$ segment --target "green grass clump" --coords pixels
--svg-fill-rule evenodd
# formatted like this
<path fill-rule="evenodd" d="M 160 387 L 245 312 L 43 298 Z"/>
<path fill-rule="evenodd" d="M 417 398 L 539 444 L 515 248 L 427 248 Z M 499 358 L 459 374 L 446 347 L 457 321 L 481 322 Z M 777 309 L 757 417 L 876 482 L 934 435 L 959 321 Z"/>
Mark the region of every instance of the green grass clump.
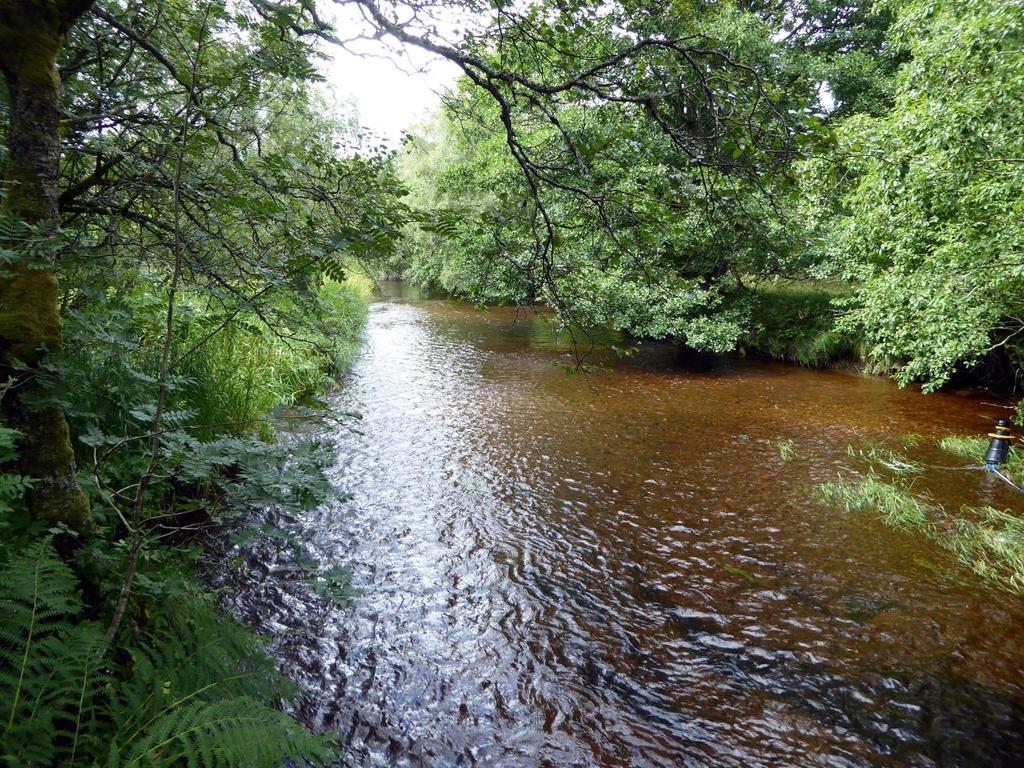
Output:
<path fill-rule="evenodd" d="M 858 361 L 862 359 L 860 339 L 837 326 L 833 301 L 849 295 L 850 289 L 844 284 L 832 281 L 777 281 L 760 285 L 752 290 L 751 329 L 740 344 L 745 351 L 813 367 L 822 367 L 844 362 Z"/>
<path fill-rule="evenodd" d="M 949 546 L 963 563 L 979 576 L 1016 593 L 1024 593 L 1024 520 L 1006 511 L 1002 511 L 989 507 L 965 508 L 961 512 L 971 515 L 958 520 L 949 540 Z"/>
<path fill-rule="evenodd" d="M 938 444 L 940 448 L 948 452 L 967 459 L 978 465 L 982 464 L 990 442 L 990 438 L 986 436 L 967 436 L 955 435 L 941 438 Z M 1024 484 L 1024 452 L 1019 444 L 1011 443 L 1007 463 L 1002 470 L 1005 475 L 1018 485 Z"/>
<path fill-rule="evenodd" d="M 955 555 L 960 562 L 978 576 L 995 587 L 1017 594 L 1024 594 L 1024 521 L 1008 511 L 1002 511 L 989 507 L 962 507 L 957 515 L 952 515 L 942 506 L 897 482 L 889 482 L 872 473 L 858 480 L 839 480 L 821 485 L 819 491 L 822 502 L 849 512 L 875 511 L 887 524 L 904 529 L 916 530 Z"/>
<path fill-rule="evenodd" d="M 258 317 L 238 318 L 206 340 L 210 332 L 219 322 L 216 317 L 196 317 L 181 345 L 187 348 L 191 340 L 205 340 L 197 351 L 184 361 L 181 372 L 191 383 L 188 401 L 197 414 L 197 421 L 204 424 L 235 423 L 243 426 L 255 422 L 279 405 L 291 405 L 304 396 L 323 390 L 348 369 L 359 350 L 362 327 L 367 313 L 368 291 L 359 283 L 327 281 L 310 300 L 307 308 L 280 307 L 277 314 L 286 319 L 291 312 L 298 320 L 271 328 Z"/>
<path fill-rule="evenodd" d="M 821 484 L 820 490 L 823 500 L 830 505 L 839 507 L 848 512 L 876 510 L 886 523 L 903 528 L 913 528 L 925 531 L 932 529 L 934 518 L 941 508 L 912 493 L 908 489 L 885 481 L 872 473 L 858 481 L 842 480 Z"/>
<path fill-rule="evenodd" d="M 945 451 L 979 462 L 984 458 L 989 442 L 989 438 L 976 436 L 965 436 L 956 435 L 940 438 L 939 447 Z"/>
<path fill-rule="evenodd" d="M 923 435 L 917 434 L 906 434 L 900 437 L 900 443 L 907 448 L 915 448 L 928 440 L 928 438 Z"/>
<path fill-rule="evenodd" d="M 785 462 L 791 461 L 798 455 L 795 449 L 795 442 L 791 439 L 779 439 L 770 442 L 778 450 L 781 460 Z"/>

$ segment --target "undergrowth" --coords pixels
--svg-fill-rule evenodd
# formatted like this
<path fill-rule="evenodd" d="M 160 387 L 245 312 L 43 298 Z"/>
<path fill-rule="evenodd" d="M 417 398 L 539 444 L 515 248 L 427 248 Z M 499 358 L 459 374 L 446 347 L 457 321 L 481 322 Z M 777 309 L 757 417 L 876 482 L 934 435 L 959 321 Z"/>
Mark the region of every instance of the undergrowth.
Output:
<path fill-rule="evenodd" d="M 77 292 L 80 306 L 68 312 L 68 350 L 59 363 L 60 384 L 49 393 L 67 412 L 77 444 L 80 479 L 93 504 L 89 530 L 49 529 L 30 518 L 21 500 L 28 481 L 9 470 L 20 433 L 0 425 L 0 459 L 9 469 L 0 473 L 0 766 L 25 766 L 188 766 L 249 768 L 327 765 L 339 755 L 332 737 L 312 734 L 278 708 L 298 693 L 295 686 L 276 671 L 259 638 L 218 610 L 215 596 L 201 580 L 205 535 L 233 530 L 236 543 L 287 535 L 279 531 L 246 529 L 250 511 L 264 506 L 297 511 L 320 503 L 332 491 L 324 472 L 334 456 L 330 445 L 310 440 L 274 441 L 273 409 L 323 389 L 346 370 L 359 347 L 368 294 L 363 286 L 328 281 L 292 303 L 284 298 L 257 314 L 240 307 L 212 310 L 185 295 L 170 354 L 182 362 L 166 380 L 167 406 L 157 422 L 154 405 L 164 304 L 139 280 L 118 291 Z M 330 602 L 348 598 L 346 573 L 311 560 L 296 546 L 294 555 L 311 591 Z M 147 472 L 153 479 L 143 490 L 137 523 L 132 520 L 132 497 Z M 137 566 L 122 613 L 117 607 L 134 560 Z M 160 452 L 150 450 L 155 422 Z M 137 557 L 132 558 L 133 531 L 139 534 Z"/>
<path fill-rule="evenodd" d="M 295 694 L 294 686 L 276 671 L 255 636 L 217 612 L 212 597 L 171 567 L 163 574 L 160 599 L 148 603 L 146 619 L 112 648 L 106 645 L 102 623 L 92 619 L 82 598 L 78 576 L 57 554 L 48 536 L 26 547 L 0 569 L 0 688 L 3 692 L 2 760 L 9 766 L 234 766 L 280 766 L 294 758 L 323 764 L 337 753 L 329 738 L 313 735 L 275 708 L 278 701 Z"/>
<path fill-rule="evenodd" d="M 779 281 L 762 283 L 753 288 L 750 295 L 752 324 L 751 329 L 740 342 L 742 351 L 811 367 L 825 367 L 844 363 L 863 362 L 864 356 L 860 339 L 837 326 L 834 301 L 848 295 L 849 289 L 845 284 L 821 281 Z"/>
<path fill-rule="evenodd" d="M 285 317 L 286 321 L 270 335 L 260 317 L 249 317 L 217 333 L 202 347 L 202 352 L 185 358 L 180 373 L 189 380 L 188 398 L 200 423 L 222 420 L 250 423 L 263 416 L 276 406 L 294 403 L 303 396 L 321 390 L 349 366 L 359 347 L 359 333 L 365 314 L 367 287 L 351 281 L 345 284 L 329 281 L 299 306 L 279 306 L 269 310 Z M 221 322 L 217 316 L 201 315 L 193 318 L 179 342 L 184 348 L 205 338 Z M 288 324 L 287 316 L 301 315 L 303 327 Z"/>

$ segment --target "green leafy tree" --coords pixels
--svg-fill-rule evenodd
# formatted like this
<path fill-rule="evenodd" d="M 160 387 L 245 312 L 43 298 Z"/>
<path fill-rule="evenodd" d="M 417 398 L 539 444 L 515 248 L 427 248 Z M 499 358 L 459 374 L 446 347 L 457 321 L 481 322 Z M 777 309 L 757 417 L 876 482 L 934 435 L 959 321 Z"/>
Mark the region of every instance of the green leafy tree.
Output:
<path fill-rule="evenodd" d="M 795 135 L 813 94 L 808 84 L 791 90 L 773 85 L 781 73 L 770 28 L 750 13 L 684 4 L 641 15 L 626 7 L 603 28 L 586 30 L 610 51 L 626 45 L 615 37 L 620 25 L 630 27 L 638 38 L 666 41 L 666 50 L 602 70 L 602 87 L 615 82 L 626 96 L 601 100 L 599 86 L 561 93 L 555 104 L 480 91 L 469 76 L 430 135 L 414 140 L 403 164 L 413 190 L 429 179 L 419 197 L 445 204 L 421 238 L 410 242 L 410 276 L 481 301 L 544 302 L 556 308 L 565 321 L 587 326 L 608 325 L 643 336 L 671 337 L 698 349 L 731 350 L 745 327 L 744 278 L 775 273 L 794 256 L 795 239 L 789 236 L 785 214 L 789 161 L 796 149 Z M 528 38 L 508 29 L 486 56 L 497 65 L 513 58 L 527 82 L 565 75 L 576 63 L 571 55 L 527 54 L 530 39 L 553 40 L 567 32 L 535 21 Z M 686 56 L 677 57 L 682 41 L 690 47 Z"/>
<path fill-rule="evenodd" d="M 875 357 L 899 362 L 897 377 L 902 383 L 921 379 L 929 389 L 942 385 L 959 369 L 1000 351 L 1019 361 L 1024 298 L 1024 218 L 1024 145 L 1019 128 L 1024 116 L 1024 3 L 999 0 L 971 0 L 967 2 L 900 2 L 887 5 L 897 15 L 890 42 L 910 58 L 898 73 L 894 109 L 882 116 L 861 115 L 847 120 L 838 133 L 839 172 L 852 179 L 833 220 L 826 209 L 830 261 L 844 276 L 861 283 L 857 303 L 846 322 L 862 329 Z"/>
<path fill-rule="evenodd" d="M 888 3 L 870 0 L 746 0 L 741 4 L 754 12 L 775 30 L 775 37 L 789 58 L 792 76 L 811 78 L 822 92 L 822 110 L 831 121 L 860 113 L 882 115 L 892 107 L 896 71 L 907 58 L 907 50 L 889 44 L 889 30 L 894 15 Z"/>

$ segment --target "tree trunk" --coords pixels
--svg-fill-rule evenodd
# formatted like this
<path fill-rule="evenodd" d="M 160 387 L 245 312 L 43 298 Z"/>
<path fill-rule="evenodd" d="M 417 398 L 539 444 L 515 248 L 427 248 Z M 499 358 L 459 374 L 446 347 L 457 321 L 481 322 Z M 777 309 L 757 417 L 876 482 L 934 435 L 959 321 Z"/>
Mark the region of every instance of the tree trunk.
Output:
<path fill-rule="evenodd" d="M 0 276 L 0 376 L 15 383 L 3 395 L 2 406 L 8 425 L 24 433 L 19 446 L 19 472 L 35 481 L 28 495 L 29 508 L 36 518 L 81 529 L 89 516 L 89 504 L 77 481 L 73 452 L 66 418 L 59 406 L 32 404 L 42 391 L 37 376 L 44 354 L 60 352 L 62 340 L 55 259 L 31 264 L 26 256 L 21 262 L 6 266 Z M 92 3 L 69 0 L 0 0 L 0 64 L 9 92 L 10 107 L 3 208 L 44 229 L 56 227 L 59 167 L 60 82 L 56 62 L 64 32 Z"/>

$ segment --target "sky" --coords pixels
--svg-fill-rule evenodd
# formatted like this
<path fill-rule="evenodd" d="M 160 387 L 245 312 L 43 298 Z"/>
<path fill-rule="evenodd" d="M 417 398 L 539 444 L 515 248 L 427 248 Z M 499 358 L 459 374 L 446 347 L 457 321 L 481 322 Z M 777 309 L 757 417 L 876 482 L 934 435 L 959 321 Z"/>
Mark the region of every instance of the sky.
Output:
<path fill-rule="evenodd" d="M 410 46 L 400 54 L 380 41 L 362 40 L 351 45 L 358 53 L 333 45 L 324 45 L 322 51 L 331 58 L 320 63 L 319 68 L 326 81 L 321 87 L 329 100 L 341 104 L 341 114 L 350 114 L 351 109 L 344 106 L 348 102 L 354 104 L 360 123 L 394 148 L 398 146 L 404 129 L 412 127 L 421 121 L 440 104 L 440 94 L 454 85 L 460 72 L 454 64 Z M 353 30 L 365 29 L 365 23 L 348 9 L 325 3 L 321 8 L 333 22 L 338 35 L 343 38 L 353 35 Z M 826 81 L 819 86 L 819 102 L 827 113 L 834 107 L 834 99 Z M 455 27 L 461 20 L 440 18 L 436 20 L 442 29 Z"/>
<path fill-rule="evenodd" d="M 403 130 L 419 122 L 440 104 L 440 94 L 456 82 L 460 70 L 453 64 L 414 48 L 400 57 L 377 41 L 361 41 L 358 45 L 360 55 L 333 45 L 324 46 L 324 53 L 332 58 L 319 64 L 319 68 L 326 81 L 322 87 L 329 99 L 340 101 L 353 100 L 361 123 L 394 147 L 398 146 Z M 337 28 L 342 37 L 345 25 L 336 20 Z"/>

